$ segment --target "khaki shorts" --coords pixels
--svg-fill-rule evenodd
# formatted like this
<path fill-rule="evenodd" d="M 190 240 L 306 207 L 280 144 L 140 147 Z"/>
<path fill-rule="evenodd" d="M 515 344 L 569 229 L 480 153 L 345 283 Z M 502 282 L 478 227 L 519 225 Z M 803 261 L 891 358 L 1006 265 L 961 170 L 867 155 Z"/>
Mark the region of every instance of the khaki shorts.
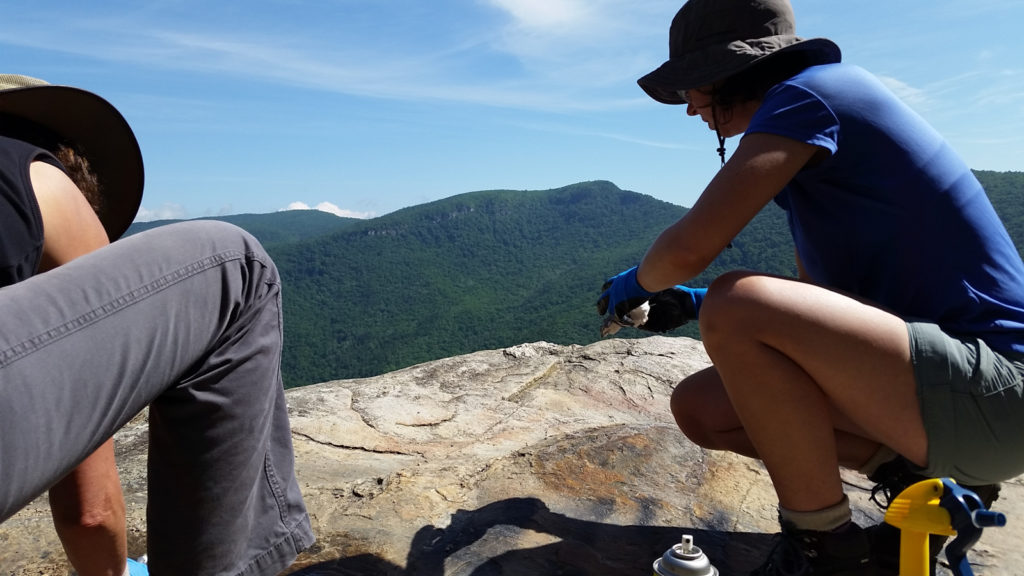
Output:
<path fill-rule="evenodd" d="M 1010 356 L 995 352 L 984 342 L 976 338 L 956 338 L 944 333 L 935 323 L 907 322 L 918 396 L 928 441 L 928 466 L 923 473 L 933 477 L 951 477 L 965 484 L 985 484 L 1004 481 L 1024 473 L 1024 355 Z"/>

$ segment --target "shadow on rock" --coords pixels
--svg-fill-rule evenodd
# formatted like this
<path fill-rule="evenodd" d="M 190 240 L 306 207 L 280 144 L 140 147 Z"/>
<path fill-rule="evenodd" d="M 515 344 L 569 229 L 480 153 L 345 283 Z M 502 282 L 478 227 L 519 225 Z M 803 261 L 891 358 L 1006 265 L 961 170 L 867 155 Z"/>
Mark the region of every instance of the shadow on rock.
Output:
<path fill-rule="evenodd" d="M 458 510 L 447 528 L 425 526 L 418 531 L 411 544 L 405 569 L 375 555 L 364 554 L 320 563 L 295 572 L 293 576 L 340 575 L 433 576 L 547 575 L 593 576 L 615 574 L 651 574 L 653 562 L 685 534 L 691 534 L 723 576 L 745 573 L 757 566 L 767 554 L 773 540 L 771 535 L 655 526 L 624 526 L 576 519 L 550 511 L 542 500 L 534 498 L 513 498 L 492 503 L 473 511 Z"/>

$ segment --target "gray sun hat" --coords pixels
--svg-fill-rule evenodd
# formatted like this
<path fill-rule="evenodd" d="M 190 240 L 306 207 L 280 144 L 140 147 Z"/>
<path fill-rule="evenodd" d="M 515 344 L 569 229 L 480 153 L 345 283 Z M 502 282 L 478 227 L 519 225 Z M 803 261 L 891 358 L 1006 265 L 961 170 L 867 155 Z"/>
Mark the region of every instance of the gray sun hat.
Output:
<path fill-rule="evenodd" d="M 836 63 L 842 59 L 838 45 L 825 38 L 803 39 L 795 35 L 795 16 L 788 0 L 689 0 L 677 13 L 670 26 L 669 59 L 657 69 L 639 79 L 638 83 L 653 99 L 666 104 L 686 104 L 679 92 L 715 83 L 739 72 L 771 56 L 805 50 L 811 57 L 812 64 Z"/>
<path fill-rule="evenodd" d="M 140 207 L 144 182 L 144 172 L 141 151 L 133 132 L 124 117 L 106 100 L 93 93 L 75 87 L 52 85 L 39 79 L 13 74 L 0 74 L 0 114 L 29 121 L 44 128 L 78 148 L 87 159 L 98 179 L 103 200 L 103 207 L 98 215 L 110 241 L 118 239 L 129 227 Z M 4 123 L 0 119 L 0 135 L 4 134 Z"/>

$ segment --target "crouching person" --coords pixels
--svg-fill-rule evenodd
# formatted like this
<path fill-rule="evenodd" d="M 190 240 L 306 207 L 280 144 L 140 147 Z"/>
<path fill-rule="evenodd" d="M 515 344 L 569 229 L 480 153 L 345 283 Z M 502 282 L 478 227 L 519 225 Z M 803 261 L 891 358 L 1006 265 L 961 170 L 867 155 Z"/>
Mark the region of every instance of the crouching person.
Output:
<path fill-rule="evenodd" d="M 670 25 L 669 60 L 638 82 L 654 100 L 683 108 L 716 135 L 723 166 L 688 212 L 655 240 L 639 265 L 612 278 L 598 305 L 626 325 L 629 311 L 649 300 L 648 329 L 663 330 L 695 318 L 713 366 L 682 381 L 674 392 L 671 409 L 682 431 L 699 445 L 762 459 L 779 498 L 781 541 L 756 574 L 852 575 L 897 573 L 900 533 L 886 524 L 862 527 L 853 522 L 838 467 L 859 469 L 893 497 L 916 480 L 939 475 L 973 487 L 987 505 L 996 498 L 998 483 L 1024 473 L 1024 263 L 979 182 L 948 143 L 867 71 L 842 61 L 839 47 L 827 39 L 797 37 L 788 0 L 688 0 Z M 705 291 L 681 285 L 697 277 L 759 212 L 772 201 L 786 211 L 797 254 L 798 279 L 740 270 L 720 275 Z M 733 155 L 725 162 L 725 140 L 741 135 Z"/>

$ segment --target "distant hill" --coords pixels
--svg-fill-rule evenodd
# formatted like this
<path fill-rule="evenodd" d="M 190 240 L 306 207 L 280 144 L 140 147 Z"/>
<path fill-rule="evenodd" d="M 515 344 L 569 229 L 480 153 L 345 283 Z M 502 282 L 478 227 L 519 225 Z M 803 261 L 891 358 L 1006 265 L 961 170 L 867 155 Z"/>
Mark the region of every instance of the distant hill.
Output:
<path fill-rule="evenodd" d="M 1024 257 L 1024 172 L 1009 172 L 975 171 L 977 177 L 984 187 L 994 207 L 1000 216 L 1020 254 Z"/>
<path fill-rule="evenodd" d="M 637 263 L 652 240 L 666 226 L 680 217 L 686 210 L 638 193 L 622 191 L 609 182 L 588 182 L 548 191 L 490 191 L 469 193 L 410 208 L 352 226 L 309 243 L 284 246 L 273 255 L 288 280 L 285 304 L 287 348 L 283 362 L 288 384 L 302 385 L 334 378 L 368 376 L 433 359 L 541 340 L 562 344 L 585 344 L 599 339 L 599 319 L 594 305 L 605 277 Z M 784 264 L 772 260 L 771 245 L 788 243 L 781 212 L 773 207 L 740 237 L 700 283 L 727 269 L 747 263 L 782 273 L 792 273 L 791 255 Z M 685 334 L 697 335 L 695 325 Z"/>
<path fill-rule="evenodd" d="M 430 360 L 540 340 L 561 344 L 587 344 L 599 339 L 599 320 L 594 305 L 605 277 L 637 263 L 654 237 L 688 210 L 642 194 L 621 190 L 610 182 L 594 181 L 543 191 L 494 190 L 468 193 L 405 209 L 370 220 L 342 219 L 312 210 L 217 218 L 235 223 L 258 236 L 278 264 L 284 283 L 285 345 L 282 368 L 287 388 L 335 379 L 371 376 Z M 786 275 L 795 275 L 792 244 L 782 211 L 770 203 L 693 285 L 705 285 L 726 269 L 745 268 Z M 1024 173 L 977 172 L 1020 249 L 1024 246 Z M 696 338 L 696 326 L 687 325 L 676 332 Z M 630 331 L 628 337 L 645 336 L 642 332 Z"/>
<path fill-rule="evenodd" d="M 232 223 L 248 231 L 258 238 L 266 246 L 304 240 L 342 229 L 350 224 L 361 221 L 359 219 L 339 217 L 319 210 L 292 210 L 272 213 L 231 215 L 219 217 L 199 218 L 218 220 Z M 153 228 L 181 220 L 159 220 L 147 222 L 136 222 L 131 225 L 125 235 L 127 236 Z"/>

